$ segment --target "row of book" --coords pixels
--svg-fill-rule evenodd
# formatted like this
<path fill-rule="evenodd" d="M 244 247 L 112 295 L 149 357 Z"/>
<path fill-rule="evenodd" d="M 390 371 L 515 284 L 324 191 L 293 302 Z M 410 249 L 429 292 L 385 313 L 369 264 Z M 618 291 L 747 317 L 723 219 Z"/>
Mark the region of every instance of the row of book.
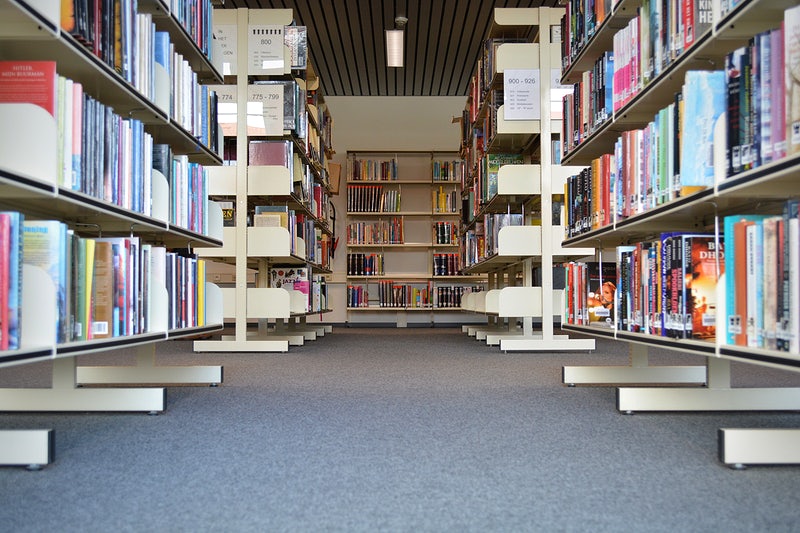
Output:
<path fill-rule="evenodd" d="M 297 202 L 307 207 L 318 220 L 327 220 L 329 211 L 329 199 L 330 195 L 325 181 L 321 173 L 303 157 L 297 143 L 291 139 L 253 139 L 248 141 L 248 164 L 252 166 L 280 166 L 290 170 L 292 184 L 290 193 Z M 236 138 L 226 138 L 224 142 L 226 163 L 232 165 L 236 164 Z"/>
<path fill-rule="evenodd" d="M 434 160 L 432 163 L 432 181 L 455 181 L 463 183 L 465 178 L 465 166 L 463 160 Z"/>
<path fill-rule="evenodd" d="M 384 253 L 348 253 L 346 258 L 347 264 L 347 276 L 381 276 L 385 274 Z"/>
<path fill-rule="evenodd" d="M 462 271 L 460 256 L 458 253 L 433 253 L 433 276 L 453 276 L 460 275 Z"/>
<path fill-rule="evenodd" d="M 567 264 L 567 316 L 571 323 L 615 328 L 619 330 L 675 338 L 714 340 L 717 333 L 717 284 L 726 269 L 726 251 L 724 242 L 713 234 L 672 232 L 660 234 L 659 239 L 616 247 L 616 264 L 605 264 L 599 280 L 597 265 Z"/>
<path fill-rule="evenodd" d="M 349 174 L 350 180 L 357 181 L 398 181 L 398 163 L 396 159 L 384 160 L 363 160 L 353 157 L 348 160 L 350 170 Z"/>
<path fill-rule="evenodd" d="M 171 151 L 169 145 L 158 144 L 154 148 L 154 168 L 162 172 L 170 185 L 170 223 L 200 234 L 207 234 L 208 226 L 208 170 L 199 163 L 190 162 L 187 155 L 169 155 Z"/>
<path fill-rule="evenodd" d="M 396 244 L 404 244 L 404 221 L 403 217 L 394 217 L 388 221 L 386 219 L 368 222 L 354 222 L 347 225 L 347 244 L 351 245 Z"/>
<path fill-rule="evenodd" d="M 294 210 L 285 205 L 256 205 L 252 217 L 252 226 L 257 227 L 280 227 L 287 230 L 289 238 L 289 253 L 294 254 L 299 254 L 305 250 L 303 259 L 327 269 L 331 262 L 332 247 L 330 235 L 323 230 L 312 217 Z M 304 246 L 298 245 L 301 240 Z"/>
<path fill-rule="evenodd" d="M 714 156 L 714 145 L 721 141 L 719 131 L 725 127 L 721 122 L 725 112 L 724 95 L 724 73 L 720 71 L 687 71 L 682 91 L 676 95 L 675 101 L 658 112 L 654 118 L 645 128 L 623 132 L 616 142 L 613 154 L 605 154 L 591 162 L 590 166 L 568 180 L 566 190 L 569 208 L 568 213 L 569 237 L 581 234 L 699 191 L 713 185 L 716 167 L 724 164 L 723 158 Z"/>
<path fill-rule="evenodd" d="M 800 252 L 798 244 L 800 240 L 800 224 L 798 220 L 799 200 L 792 199 L 785 202 L 782 215 L 733 215 L 724 218 L 726 321 L 726 344 L 800 353 Z"/>
<path fill-rule="evenodd" d="M 434 244 L 451 245 L 457 245 L 459 242 L 459 237 L 460 229 L 458 223 L 446 221 L 438 221 L 433 223 L 434 239 Z"/>
<path fill-rule="evenodd" d="M 142 80 L 148 76 L 142 71 L 148 68 L 142 65 L 141 60 L 146 58 L 152 61 L 152 37 L 155 27 L 150 13 L 139 12 L 137 0 L 63 0 L 61 4 L 61 28 L 72 35 L 104 63 L 118 72 L 126 80 L 138 88 L 149 85 Z M 207 58 L 211 56 L 211 2 L 207 0 L 172 0 L 173 8 L 169 12 L 184 29 Z"/>
<path fill-rule="evenodd" d="M 455 190 L 445 191 L 443 187 L 440 186 L 436 189 L 431 191 L 432 211 L 434 213 L 457 213 L 461 205 L 461 195 L 459 190 Z"/>
<path fill-rule="evenodd" d="M 381 185 L 348 185 L 347 190 L 347 212 L 356 212 L 385 213 L 401 212 L 401 191 L 398 189 L 386 189 Z"/>
<path fill-rule="evenodd" d="M 24 214 L 4 211 L 0 216 L 0 350 L 20 349 L 21 309 L 24 264 L 41 268 L 52 281 L 55 305 L 54 343 L 61 343 L 139 334 L 157 330 L 151 321 L 155 294 L 166 288 L 168 305 L 166 326 L 171 329 L 205 325 L 205 262 L 169 251 L 164 248 L 141 242 L 138 237 L 117 237 L 89 238 L 80 236 L 58 220 L 26 220 Z"/>
<path fill-rule="evenodd" d="M 613 51 L 605 51 L 601 57 L 597 59 L 592 70 L 583 72 L 580 81 L 573 85 L 573 91 L 565 95 L 562 102 L 563 121 L 562 128 L 563 150 L 568 153 L 573 150 L 596 131 L 603 124 L 613 116 L 613 90 L 614 58 Z"/>
<path fill-rule="evenodd" d="M 565 7 L 565 14 L 561 21 L 561 52 L 562 70 L 568 69 L 594 35 L 597 30 L 612 12 L 612 0 L 567 0 Z"/>
<path fill-rule="evenodd" d="M 395 308 L 418 308 L 447 309 L 460 308 L 462 299 L 465 294 L 482 291 L 483 287 L 479 285 L 472 286 L 454 285 L 440 285 L 430 281 L 423 283 L 399 283 L 381 280 L 378 284 L 378 295 L 377 306 Z M 369 285 L 352 284 L 347 286 L 347 307 L 356 308 L 365 308 L 370 306 Z"/>
<path fill-rule="evenodd" d="M 467 116 L 469 124 L 474 124 L 479 117 L 486 99 L 492 92 L 497 69 L 497 51 L 500 46 L 507 43 L 522 43 L 527 42 L 523 35 L 518 37 L 504 37 L 485 40 L 481 56 L 479 56 L 475 72 L 470 81 L 467 105 Z M 498 106 L 502 103 L 502 98 L 499 99 Z"/>
<path fill-rule="evenodd" d="M 327 282 L 324 276 L 320 274 L 312 274 L 308 267 L 272 267 L 269 272 L 270 287 L 297 291 L 304 295 L 305 312 L 320 312 L 328 310 Z"/>
<path fill-rule="evenodd" d="M 474 215 L 477 215 L 479 211 L 497 195 L 498 187 L 498 174 L 501 167 L 507 165 L 519 165 L 525 162 L 522 154 L 512 153 L 486 153 L 479 161 L 471 181 L 472 184 L 471 189 L 475 192 Z"/>
<path fill-rule="evenodd" d="M 308 162 L 320 172 L 327 168 L 328 156 L 331 150 L 332 120 L 327 108 L 317 108 L 313 115 L 312 110 L 307 104 L 309 94 L 296 79 L 289 80 L 257 80 L 247 86 L 246 131 L 249 137 L 259 137 L 290 136 L 297 146 L 295 152 L 300 152 Z M 236 137 L 239 129 L 238 118 L 237 89 L 235 85 L 214 85 L 213 88 L 218 99 L 217 118 L 225 138 L 223 149 L 224 164 L 231 165 L 236 161 Z M 272 99 L 276 94 L 280 97 L 276 104 Z"/>

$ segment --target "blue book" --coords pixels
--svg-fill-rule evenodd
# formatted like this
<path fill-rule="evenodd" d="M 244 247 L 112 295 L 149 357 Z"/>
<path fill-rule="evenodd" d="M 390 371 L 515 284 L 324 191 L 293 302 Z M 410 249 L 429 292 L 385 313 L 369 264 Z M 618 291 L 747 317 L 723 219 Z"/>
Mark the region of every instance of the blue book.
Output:
<path fill-rule="evenodd" d="M 680 196 L 685 196 L 712 186 L 714 182 L 714 132 L 719 129 L 718 122 L 724 118 L 726 103 L 725 73 L 721 71 L 687 71 L 683 91 L 684 109 L 682 126 L 680 176 L 681 181 Z"/>

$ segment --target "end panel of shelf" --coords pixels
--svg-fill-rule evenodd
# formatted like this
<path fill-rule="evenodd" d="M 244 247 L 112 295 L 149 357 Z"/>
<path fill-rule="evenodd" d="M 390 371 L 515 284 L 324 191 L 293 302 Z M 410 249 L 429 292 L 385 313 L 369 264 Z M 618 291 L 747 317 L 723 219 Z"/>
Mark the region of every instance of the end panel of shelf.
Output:
<path fill-rule="evenodd" d="M 292 174 L 289 168 L 282 166 L 270 165 L 268 166 L 249 166 L 247 170 L 247 190 L 249 196 L 287 196 L 292 194 L 293 190 Z"/>
<path fill-rule="evenodd" d="M 532 164 L 525 164 L 521 165 L 505 165 L 500 168 L 497 175 L 497 194 L 500 196 L 528 196 L 541 194 L 541 166 Z"/>
<path fill-rule="evenodd" d="M 24 103 L 0 103 L 0 169 L 10 173 L 33 179 L 52 186 L 56 186 L 57 166 L 57 130 L 55 118 L 42 107 L 34 104 Z"/>
<path fill-rule="evenodd" d="M 541 227 L 537 226 L 504 226 L 498 233 L 498 256 L 513 256 L 528 257 L 540 255 L 542 250 L 542 244 Z"/>
<path fill-rule="evenodd" d="M 292 303 L 290 291 L 280 288 L 247 288 L 247 294 L 246 315 L 248 319 L 267 319 L 290 318 L 292 311 Z"/>
<path fill-rule="evenodd" d="M 279 258 L 280 262 L 302 263 L 305 256 L 305 243 L 303 239 L 299 238 L 295 238 L 294 253 L 292 250 L 291 241 L 292 237 L 287 229 L 282 227 L 247 227 L 247 253 L 248 257 L 262 258 Z"/>
<path fill-rule="evenodd" d="M 538 69 L 540 65 L 539 63 L 540 45 L 537 43 L 503 43 L 496 49 L 496 73 L 502 76 L 505 71 L 515 69 Z"/>
<path fill-rule="evenodd" d="M 231 258 L 236 256 L 236 237 L 237 233 L 235 227 L 228 226 L 221 228 L 222 238 L 222 247 L 200 247 L 195 249 L 197 256 L 203 258 Z"/>
<path fill-rule="evenodd" d="M 227 196 L 232 197 L 236 196 L 237 166 L 214 166 L 207 169 L 208 174 L 208 194 L 210 197 L 219 196 Z"/>

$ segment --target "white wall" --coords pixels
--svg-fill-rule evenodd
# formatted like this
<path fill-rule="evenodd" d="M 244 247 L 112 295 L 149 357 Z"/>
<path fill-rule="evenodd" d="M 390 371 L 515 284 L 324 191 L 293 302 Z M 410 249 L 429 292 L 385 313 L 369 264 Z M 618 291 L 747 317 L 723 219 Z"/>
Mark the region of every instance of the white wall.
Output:
<path fill-rule="evenodd" d="M 466 101 L 466 97 L 325 97 L 333 119 L 333 144 L 336 151 L 333 161 L 342 164 L 341 194 L 333 199 L 337 215 L 336 224 L 336 233 L 339 238 L 333 264 L 334 273 L 328 288 L 331 307 L 334 311 L 323 316 L 323 322 L 343 323 L 347 321 L 346 304 L 346 250 L 344 234 L 346 225 L 345 184 L 346 155 L 348 151 L 457 151 L 460 143 L 460 125 L 451 123 L 453 117 L 461 117 Z M 394 315 L 387 315 L 384 319 L 394 320 Z"/>

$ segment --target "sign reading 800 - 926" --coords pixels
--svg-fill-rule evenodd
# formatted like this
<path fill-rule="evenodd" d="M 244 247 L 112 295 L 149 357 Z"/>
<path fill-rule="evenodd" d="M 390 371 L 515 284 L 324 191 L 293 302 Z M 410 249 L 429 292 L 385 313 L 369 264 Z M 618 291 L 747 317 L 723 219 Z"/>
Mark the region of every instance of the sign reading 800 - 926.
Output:
<path fill-rule="evenodd" d="M 541 118 L 540 85 L 540 71 L 536 69 L 507 69 L 504 73 L 504 120 L 536 120 Z"/>

